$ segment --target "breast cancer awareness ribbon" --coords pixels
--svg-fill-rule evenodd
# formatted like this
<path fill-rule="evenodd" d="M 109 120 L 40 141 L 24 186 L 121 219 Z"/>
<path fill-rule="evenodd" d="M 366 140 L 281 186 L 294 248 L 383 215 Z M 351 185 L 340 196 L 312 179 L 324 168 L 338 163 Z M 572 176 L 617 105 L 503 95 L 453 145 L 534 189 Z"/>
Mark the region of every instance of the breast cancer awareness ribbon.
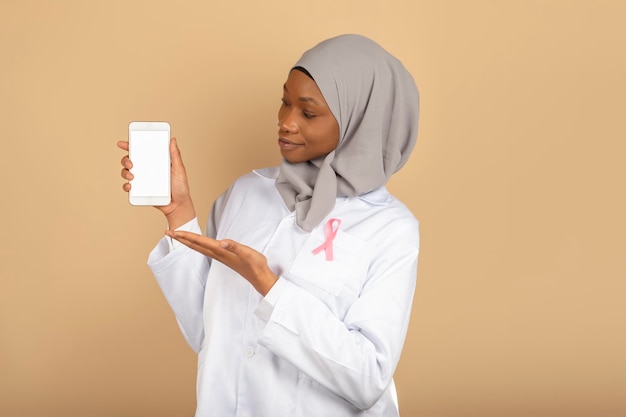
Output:
<path fill-rule="evenodd" d="M 325 233 L 326 239 L 324 243 L 313 250 L 312 252 L 315 256 L 324 249 L 325 257 L 326 261 L 334 261 L 333 247 L 332 243 L 335 238 L 342 220 L 336 218 L 332 218 L 327 221 L 325 228 Z"/>

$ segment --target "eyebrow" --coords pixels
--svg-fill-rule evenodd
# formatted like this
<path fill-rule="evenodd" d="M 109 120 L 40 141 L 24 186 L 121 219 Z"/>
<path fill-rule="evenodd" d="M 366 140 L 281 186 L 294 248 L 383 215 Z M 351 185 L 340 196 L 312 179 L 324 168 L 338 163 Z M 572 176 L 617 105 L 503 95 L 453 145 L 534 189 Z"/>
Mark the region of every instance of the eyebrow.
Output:
<path fill-rule="evenodd" d="M 298 97 L 298 101 L 301 102 L 306 102 L 314 104 L 320 106 L 322 106 L 322 104 L 317 100 L 311 97 L 301 96 L 302 97 Z M 288 90 L 286 84 L 284 84 L 283 87 L 284 91 L 287 92 L 288 92 Z"/>

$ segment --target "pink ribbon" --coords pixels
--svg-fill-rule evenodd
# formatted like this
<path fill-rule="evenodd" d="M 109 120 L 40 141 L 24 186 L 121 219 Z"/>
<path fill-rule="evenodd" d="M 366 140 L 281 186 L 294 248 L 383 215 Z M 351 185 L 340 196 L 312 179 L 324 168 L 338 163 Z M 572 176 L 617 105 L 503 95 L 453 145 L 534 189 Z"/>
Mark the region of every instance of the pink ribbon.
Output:
<path fill-rule="evenodd" d="M 326 261 L 333 261 L 334 259 L 333 248 L 332 243 L 335 238 L 342 220 L 336 218 L 332 218 L 327 221 L 325 227 L 325 231 L 326 239 L 324 243 L 312 251 L 313 254 L 316 255 L 323 250 L 325 251 L 325 255 Z"/>

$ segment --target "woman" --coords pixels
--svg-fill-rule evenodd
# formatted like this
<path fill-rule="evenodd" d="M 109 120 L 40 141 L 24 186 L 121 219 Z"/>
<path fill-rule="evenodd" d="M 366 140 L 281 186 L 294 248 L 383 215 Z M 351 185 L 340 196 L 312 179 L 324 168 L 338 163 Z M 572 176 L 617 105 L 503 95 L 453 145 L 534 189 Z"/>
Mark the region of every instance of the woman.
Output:
<path fill-rule="evenodd" d="M 388 178 L 404 165 L 416 141 L 419 97 L 413 80 L 402 64 L 374 42 L 359 35 L 344 35 L 324 41 L 304 54 L 288 75 L 278 116 L 278 145 L 284 160 L 280 167 L 257 170 L 237 180 L 213 205 L 205 236 L 201 235 L 181 158 L 174 138 L 171 143 L 172 165 L 172 204 L 158 208 L 166 215 L 170 229 L 149 256 L 148 263 L 175 314 L 186 341 L 199 354 L 197 384 L 197 416 L 399 416 L 393 377 L 406 335 L 415 283 L 419 241 L 417 221 L 407 208 L 384 189 Z M 132 163 L 124 156 L 122 178 L 132 181 Z M 127 151 L 127 142 L 118 145 Z"/>

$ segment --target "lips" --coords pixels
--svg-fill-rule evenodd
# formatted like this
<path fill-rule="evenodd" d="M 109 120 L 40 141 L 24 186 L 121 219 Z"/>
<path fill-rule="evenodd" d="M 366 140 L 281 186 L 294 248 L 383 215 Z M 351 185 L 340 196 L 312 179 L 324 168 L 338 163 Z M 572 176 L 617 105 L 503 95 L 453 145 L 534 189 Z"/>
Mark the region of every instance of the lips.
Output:
<path fill-rule="evenodd" d="M 278 141 L 279 147 L 283 150 L 292 150 L 298 147 L 302 146 L 302 145 L 291 141 L 286 139 L 282 137 L 279 137 Z"/>

